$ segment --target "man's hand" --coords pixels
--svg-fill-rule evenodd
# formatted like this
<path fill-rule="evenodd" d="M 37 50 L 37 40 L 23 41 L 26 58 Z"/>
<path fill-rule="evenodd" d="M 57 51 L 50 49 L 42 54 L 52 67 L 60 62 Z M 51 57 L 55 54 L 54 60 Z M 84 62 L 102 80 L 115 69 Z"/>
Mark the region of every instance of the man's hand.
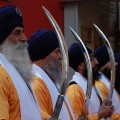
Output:
<path fill-rule="evenodd" d="M 99 119 L 104 118 L 110 117 L 113 113 L 114 111 L 114 106 L 113 105 L 107 106 L 106 104 L 106 100 L 104 100 L 102 105 L 99 111 L 98 110 Z"/>
<path fill-rule="evenodd" d="M 82 115 L 84 116 L 80 115 L 77 120 L 88 120 L 87 116 L 86 116 Z"/>
<path fill-rule="evenodd" d="M 51 117 L 47 120 L 59 120 L 61 119 L 57 119 L 52 117 Z"/>

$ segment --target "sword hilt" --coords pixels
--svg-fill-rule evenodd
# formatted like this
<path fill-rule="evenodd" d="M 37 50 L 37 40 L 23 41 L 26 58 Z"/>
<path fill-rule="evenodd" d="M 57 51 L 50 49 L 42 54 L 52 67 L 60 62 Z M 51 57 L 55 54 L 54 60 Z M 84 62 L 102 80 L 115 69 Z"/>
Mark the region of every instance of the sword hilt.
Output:
<path fill-rule="evenodd" d="M 105 104 L 107 106 L 111 106 L 112 105 L 112 101 L 108 99 Z M 111 120 L 111 118 L 109 117 L 104 120 Z"/>
<path fill-rule="evenodd" d="M 48 120 L 58 120 L 60 119 L 52 118 L 52 117 Z"/>
<path fill-rule="evenodd" d="M 85 102 L 83 106 L 83 109 L 81 115 L 80 115 L 78 120 L 88 120 L 88 116 L 87 118 L 88 112 L 88 108 L 90 100 L 85 97 Z"/>
<path fill-rule="evenodd" d="M 55 109 L 54 109 L 52 117 L 56 119 L 58 119 L 62 106 L 62 105 L 64 101 L 64 95 L 58 95 L 57 101 L 55 105 Z"/>
<path fill-rule="evenodd" d="M 81 114 L 78 119 L 79 120 L 88 120 L 87 116 L 83 114 Z"/>
<path fill-rule="evenodd" d="M 106 101 L 105 105 L 107 106 L 111 106 L 112 105 L 112 101 L 108 101 L 110 100 Z"/>

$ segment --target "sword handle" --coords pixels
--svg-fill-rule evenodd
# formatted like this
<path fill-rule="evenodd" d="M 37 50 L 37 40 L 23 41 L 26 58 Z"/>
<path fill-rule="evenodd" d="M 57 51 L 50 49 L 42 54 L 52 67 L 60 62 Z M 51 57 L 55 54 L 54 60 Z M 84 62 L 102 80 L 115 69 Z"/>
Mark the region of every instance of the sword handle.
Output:
<path fill-rule="evenodd" d="M 56 119 L 58 119 L 62 106 L 62 105 L 64 101 L 64 95 L 58 95 L 57 101 L 55 105 L 55 109 L 54 109 L 52 117 Z"/>
<path fill-rule="evenodd" d="M 109 102 L 110 100 L 111 102 L 113 93 L 114 89 L 114 86 L 109 85 L 111 86 L 109 88 L 108 98 L 107 98 Z"/>
<path fill-rule="evenodd" d="M 112 101 L 108 101 L 110 100 L 106 101 L 105 105 L 107 106 L 111 106 L 112 105 Z"/>
<path fill-rule="evenodd" d="M 85 97 L 85 102 L 83 106 L 83 109 L 81 115 L 80 115 L 78 120 L 88 120 L 88 116 L 87 118 L 88 112 L 88 108 L 90 100 Z"/>
<path fill-rule="evenodd" d="M 52 118 L 52 117 L 48 120 L 58 120 L 60 119 Z"/>
<path fill-rule="evenodd" d="M 105 104 L 105 105 L 110 106 L 112 105 L 112 101 L 108 100 L 107 100 Z M 109 117 L 104 120 L 111 120 L 111 118 Z"/>
<path fill-rule="evenodd" d="M 87 116 L 82 114 L 81 114 L 78 119 L 79 120 L 88 120 Z"/>

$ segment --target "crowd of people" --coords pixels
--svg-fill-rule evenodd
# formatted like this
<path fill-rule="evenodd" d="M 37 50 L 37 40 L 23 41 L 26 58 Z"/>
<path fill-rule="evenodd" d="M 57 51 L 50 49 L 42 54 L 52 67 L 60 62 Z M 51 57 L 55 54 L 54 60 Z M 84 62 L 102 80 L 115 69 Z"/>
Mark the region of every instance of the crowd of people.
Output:
<path fill-rule="evenodd" d="M 23 19 L 22 15 L 20 11 L 16 6 L 12 5 L 8 5 L 0 8 L 0 120 L 84 120 L 82 119 L 91 120 L 120 120 L 120 84 L 119 80 L 120 72 L 120 53 L 114 53 L 116 64 L 116 73 L 115 88 L 113 92 L 112 99 L 112 104 L 107 105 L 108 99 L 107 99 L 109 91 L 110 82 L 111 76 L 111 67 L 109 55 L 105 45 L 93 51 L 87 46 L 86 47 L 89 54 L 92 67 L 92 73 L 93 79 L 91 97 L 87 109 L 84 109 L 85 100 L 86 96 L 87 84 L 88 79 L 86 66 L 85 57 L 78 43 L 73 43 L 68 49 L 69 67 L 71 67 L 75 72 L 72 78 L 68 83 L 66 93 L 64 97 L 64 101 L 58 118 L 55 118 L 52 116 L 56 103 L 58 97 L 61 84 L 62 64 L 62 58 L 61 47 L 60 49 L 58 38 L 54 30 L 47 29 L 40 29 L 36 31 L 31 34 L 30 38 L 27 39 L 24 30 Z M 84 116 L 82 116 L 84 110 L 86 110 Z"/>

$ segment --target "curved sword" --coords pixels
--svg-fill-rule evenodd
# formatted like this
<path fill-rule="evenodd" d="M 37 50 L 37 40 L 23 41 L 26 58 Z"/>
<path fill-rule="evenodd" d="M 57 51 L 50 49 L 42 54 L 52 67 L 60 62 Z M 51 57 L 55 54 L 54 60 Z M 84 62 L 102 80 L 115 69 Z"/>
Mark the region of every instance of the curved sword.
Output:
<path fill-rule="evenodd" d="M 111 77 L 109 90 L 108 97 L 108 103 L 106 104 L 111 105 L 112 103 L 111 99 L 112 101 L 112 96 L 114 88 L 115 78 L 115 60 L 112 48 L 107 38 L 97 25 L 93 24 L 95 28 L 98 32 L 100 36 L 101 36 L 103 41 L 104 41 L 105 45 L 106 45 L 110 60 L 111 68 Z"/>
<path fill-rule="evenodd" d="M 80 47 L 84 55 L 87 67 L 87 72 L 88 78 L 87 85 L 86 94 L 85 101 L 85 105 L 87 108 L 86 113 L 88 110 L 89 102 L 91 97 L 92 85 L 93 81 L 92 74 L 92 67 L 89 55 L 87 50 L 83 42 L 76 32 L 70 27 L 69 27 L 74 36 L 79 44 Z M 83 111 L 82 113 L 84 113 Z"/>
<path fill-rule="evenodd" d="M 67 45 L 66 45 L 64 37 L 61 30 L 59 26 L 53 17 L 50 13 L 46 8 L 42 6 L 45 13 L 51 23 L 54 28 L 58 38 L 60 47 L 61 48 L 62 58 L 63 56 L 62 63 L 62 73 L 61 82 L 60 91 L 60 95 L 58 95 L 57 101 L 54 109 L 52 117 L 57 119 L 59 116 L 62 106 L 64 99 L 65 94 L 68 82 L 68 68 L 69 64 L 68 59 L 68 52 Z"/>

